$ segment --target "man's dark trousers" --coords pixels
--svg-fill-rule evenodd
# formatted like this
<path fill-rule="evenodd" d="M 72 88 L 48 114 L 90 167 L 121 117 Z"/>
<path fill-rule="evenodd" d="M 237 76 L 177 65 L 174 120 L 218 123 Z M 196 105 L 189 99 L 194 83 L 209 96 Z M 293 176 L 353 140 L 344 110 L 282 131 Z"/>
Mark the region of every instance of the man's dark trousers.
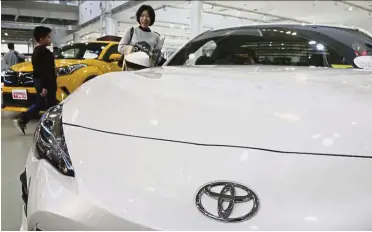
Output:
<path fill-rule="evenodd" d="M 44 109 L 48 109 L 53 106 L 57 105 L 56 94 L 56 88 L 47 89 L 47 93 L 45 97 L 43 97 L 40 95 L 42 91 L 41 83 L 39 79 L 34 79 L 34 86 L 36 89 L 37 93 L 37 97 L 35 102 L 30 106 L 28 110 L 20 115 L 20 120 L 21 118 L 22 123 L 27 124 L 30 120 L 30 119 L 39 115 L 40 111 Z"/>

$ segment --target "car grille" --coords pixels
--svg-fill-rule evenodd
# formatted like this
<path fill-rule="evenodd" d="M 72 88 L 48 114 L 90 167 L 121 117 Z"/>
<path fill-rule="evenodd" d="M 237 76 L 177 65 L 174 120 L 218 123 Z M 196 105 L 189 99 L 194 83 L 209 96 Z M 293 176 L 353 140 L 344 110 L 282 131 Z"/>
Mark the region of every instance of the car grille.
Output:
<path fill-rule="evenodd" d="M 11 70 L 7 70 L 3 78 L 4 86 L 28 87 L 32 87 L 33 85 L 33 73 L 31 72 L 16 72 Z"/>

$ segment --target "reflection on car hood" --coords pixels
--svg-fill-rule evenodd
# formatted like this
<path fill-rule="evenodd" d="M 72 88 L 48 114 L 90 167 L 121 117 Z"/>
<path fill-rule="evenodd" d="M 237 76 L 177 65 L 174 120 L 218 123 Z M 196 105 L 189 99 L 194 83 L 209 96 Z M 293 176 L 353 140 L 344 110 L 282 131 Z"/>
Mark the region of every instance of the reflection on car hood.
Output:
<path fill-rule="evenodd" d="M 21 72 L 31 72 L 33 71 L 33 67 L 31 62 L 22 62 L 11 67 L 14 71 Z M 70 65 L 83 63 L 83 60 L 67 59 L 56 59 L 55 62 L 57 68 L 60 67 L 62 67 Z"/>
<path fill-rule="evenodd" d="M 65 103 L 63 118 L 64 122 L 101 130 L 132 135 L 208 144 L 221 144 L 237 146 L 249 146 L 286 151 L 352 154 L 371 156 L 372 146 L 370 139 L 372 128 L 372 109 L 370 105 L 372 101 L 372 72 L 363 70 L 345 70 L 321 68 L 243 66 L 237 67 L 203 66 L 205 67 L 165 67 L 133 72 L 120 72 L 103 75 L 83 86 Z"/>

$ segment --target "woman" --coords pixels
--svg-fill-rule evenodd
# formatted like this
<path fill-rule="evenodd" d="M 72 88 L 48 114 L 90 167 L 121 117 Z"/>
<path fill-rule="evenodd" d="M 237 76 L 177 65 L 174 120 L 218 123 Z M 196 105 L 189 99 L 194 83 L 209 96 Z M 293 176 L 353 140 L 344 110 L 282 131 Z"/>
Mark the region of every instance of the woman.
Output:
<path fill-rule="evenodd" d="M 127 29 L 120 42 L 118 48 L 119 53 L 124 54 L 129 54 L 132 50 L 134 45 L 141 42 L 146 43 L 151 47 L 151 50 L 161 50 L 162 48 L 163 42 L 158 33 L 152 31 L 149 27 L 153 25 L 155 21 L 155 11 L 151 6 L 147 5 L 142 5 L 136 13 L 136 18 L 139 25 L 138 27 L 130 28 Z"/>

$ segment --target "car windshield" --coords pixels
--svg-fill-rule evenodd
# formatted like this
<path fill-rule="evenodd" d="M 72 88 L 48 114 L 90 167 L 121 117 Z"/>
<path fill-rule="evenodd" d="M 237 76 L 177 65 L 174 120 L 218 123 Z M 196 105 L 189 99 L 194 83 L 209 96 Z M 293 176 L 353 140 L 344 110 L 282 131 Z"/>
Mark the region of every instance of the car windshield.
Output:
<path fill-rule="evenodd" d="M 216 30 L 206 32 L 198 36 L 187 44 L 175 54 L 167 64 L 171 66 L 188 65 L 251 65 L 255 64 L 266 65 L 314 66 L 327 67 L 337 67 L 352 68 L 355 55 L 353 48 L 356 44 L 365 46 L 368 39 L 366 34 L 360 35 L 348 33 L 354 37 L 353 41 L 339 41 L 336 34 L 332 35 L 332 28 L 328 28 L 324 27 L 323 30 L 317 27 L 304 28 L 291 26 L 284 27 L 266 26 L 261 27 L 246 27 Z"/>
<path fill-rule="evenodd" d="M 60 48 L 55 56 L 58 59 L 95 59 L 99 57 L 102 51 L 107 45 L 107 43 L 75 43 L 75 44 L 63 46 L 64 47 Z"/>

